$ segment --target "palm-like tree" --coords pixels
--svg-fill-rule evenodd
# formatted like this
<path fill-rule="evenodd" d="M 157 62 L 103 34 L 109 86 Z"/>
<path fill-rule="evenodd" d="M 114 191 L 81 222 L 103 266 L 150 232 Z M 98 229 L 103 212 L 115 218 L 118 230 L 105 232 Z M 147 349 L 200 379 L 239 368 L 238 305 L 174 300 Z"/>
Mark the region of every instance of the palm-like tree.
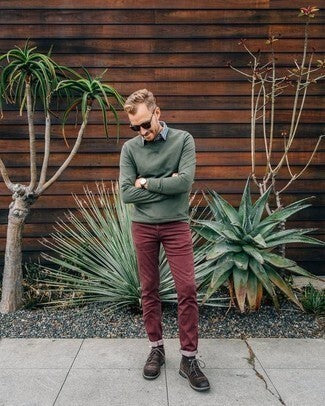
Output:
<path fill-rule="evenodd" d="M 113 98 L 119 104 L 123 104 L 123 98 L 116 90 L 106 84 L 102 83 L 101 78 L 92 79 L 87 71 L 85 78 L 68 68 L 57 64 L 49 54 L 36 53 L 36 47 L 30 48 L 27 42 L 24 48 L 15 47 L 0 57 L 0 62 L 7 64 L 0 68 L 0 107 L 2 116 L 2 101 L 19 106 L 21 116 L 26 109 L 29 133 L 30 161 L 30 181 L 28 185 L 12 182 L 9 177 L 8 172 L 3 161 L 0 158 L 0 171 L 6 185 L 11 192 L 13 200 L 9 207 L 7 235 L 2 291 L 2 297 L 0 305 L 0 312 L 7 313 L 15 310 L 22 305 L 22 235 L 23 227 L 31 206 L 58 178 L 67 167 L 77 152 L 82 140 L 92 107 L 96 101 L 102 113 L 105 130 L 107 136 L 107 111 L 111 111 L 118 123 L 118 116 L 116 111 L 110 103 L 108 98 Z M 66 110 L 63 117 L 63 130 L 69 114 L 74 107 L 81 106 L 82 120 L 74 145 L 66 159 L 53 175 L 47 181 L 47 172 L 50 153 L 51 129 L 51 102 L 55 96 L 60 97 L 67 97 L 69 106 Z M 35 105 L 41 103 L 45 118 L 44 149 L 42 166 L 39 179 L 37 179 L 36 154 L 34 119 Z"/>

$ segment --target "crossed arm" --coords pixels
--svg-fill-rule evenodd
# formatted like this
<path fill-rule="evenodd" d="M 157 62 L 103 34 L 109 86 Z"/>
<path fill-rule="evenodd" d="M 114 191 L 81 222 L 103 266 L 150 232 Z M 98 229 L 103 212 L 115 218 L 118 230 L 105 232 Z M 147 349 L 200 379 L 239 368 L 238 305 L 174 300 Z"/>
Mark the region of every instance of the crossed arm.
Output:
<path fill-rule="evenodd" d="M 180 160 L 179 162 L 177 176 L 166 177 L 158 178 L 151 178 L 147 180 L 147 190 L 153 192 L 160 193 L 166 195 L 173 195 L 183 193 L 190 191 L 193 183 L 195 172 L 196 161 L 195 148 L 195 144 L 193 138 L 190 134 L 187 134 L 184 144 Z"/>
<path fill-rule="evenodd" d="M 151 178 L 147 179 L 146 189 L 142 189 L 137 179 L 136 167 L 129 154 L 125 145 L 122 147 L 120 162 L 120 180 L 119 180 L 122 199 L 125 203 L 132 203 L 139 204 L 157 202 L 171 198 L 173 195 L 186 192 L 190 190 L 193 182 L 195 170 L 195 145 L 192 137 L 189 133 L 185 140 L 183 149 L 178 168 L 178 172 L 169 177 L 157 178 Z"/>

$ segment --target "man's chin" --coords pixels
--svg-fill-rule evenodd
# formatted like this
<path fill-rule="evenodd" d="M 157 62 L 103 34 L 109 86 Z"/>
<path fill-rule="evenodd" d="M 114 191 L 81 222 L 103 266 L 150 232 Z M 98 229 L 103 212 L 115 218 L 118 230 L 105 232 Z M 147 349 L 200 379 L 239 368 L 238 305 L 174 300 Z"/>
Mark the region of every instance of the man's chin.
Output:
<path fill-rule="evenodd" d="M 153 134 L 149 134 L 148 136 L 143 137 L 145 141 L 149 142 L 154 140 L 154 135 Z"/>

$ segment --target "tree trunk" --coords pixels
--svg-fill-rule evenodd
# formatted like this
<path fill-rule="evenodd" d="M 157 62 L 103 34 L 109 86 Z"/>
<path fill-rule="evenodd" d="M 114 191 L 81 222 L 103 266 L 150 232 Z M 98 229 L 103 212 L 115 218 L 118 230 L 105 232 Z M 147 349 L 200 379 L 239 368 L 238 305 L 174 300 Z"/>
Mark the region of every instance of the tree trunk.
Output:
<path fill-rule="evenodd" d="M 30 203 L 25 197 L 16 197 L 9 207 L 8 223 L 5 256 L 5 261 L 3 274 L 2 295 L 0 306 L 0 313 L 6 313 L 13 312 L 21 307 L 23 303 L 22 272 L 22 236 L 24 224 L 30 208 Z"/>

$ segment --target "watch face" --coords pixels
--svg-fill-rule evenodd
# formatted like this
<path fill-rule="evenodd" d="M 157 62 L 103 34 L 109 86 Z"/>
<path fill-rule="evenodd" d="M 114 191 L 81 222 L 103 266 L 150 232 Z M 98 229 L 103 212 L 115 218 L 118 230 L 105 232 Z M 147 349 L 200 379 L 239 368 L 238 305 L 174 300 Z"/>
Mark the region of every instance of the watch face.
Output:
<path fill-rule="evenodd" d="M 145 185 L 146 183 L 146 179 L 142 178 L 140 181 L 141 186 L 142 185 Z"/>

